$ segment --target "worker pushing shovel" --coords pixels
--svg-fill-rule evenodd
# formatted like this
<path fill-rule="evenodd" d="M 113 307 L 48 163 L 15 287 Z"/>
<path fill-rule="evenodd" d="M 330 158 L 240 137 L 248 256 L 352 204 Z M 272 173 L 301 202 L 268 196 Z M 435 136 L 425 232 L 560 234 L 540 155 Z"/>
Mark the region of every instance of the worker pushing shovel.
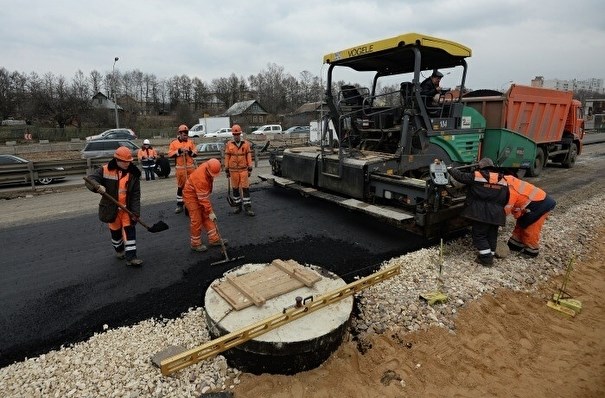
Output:
<path fill-rule="evenodd" d="M 88 189 L 103 195 L 99 204 L 99 220 L 108 223 L 110 231 L 112 244 L 117 258 L 126 260 L 126 265 L 138 267 L 142 265 L 143 261 L 137 257 L 136 248 L 136 233 L 135 224 L 139 222 L 140 206 L 140 180 L 141 172 L 133 163 L 132 151 L 125 147 L 119 147 L 115 152 L 112 160 L 98 169 L 92 174 L 84 178 Z M 158 232 L 169 227 L 165 224 L 160 222 L 152 227 L 148 227 L 141 223 L 151 232 Z"/>
<path fill-rule="evenodd" d="M 202 242 L 202 230 L 206 230 L 209 246 L 215 247 L 222 247 L 224 253 L 226 253 L 225 246 L 227 241 L 220 236 L 216 222 L 217 218 L 214 212 L 210 199 L 214 180 L 221 172 L 221 164 L 218 159 L 212 158 L 202 164 L 190 175 L 185 184 L 183 191 L 183 199 L 186 207 L 189 213 L 190 221 L 190 246 L 192 251 L 199 252 L 203 252 L 208 249 Z"/>

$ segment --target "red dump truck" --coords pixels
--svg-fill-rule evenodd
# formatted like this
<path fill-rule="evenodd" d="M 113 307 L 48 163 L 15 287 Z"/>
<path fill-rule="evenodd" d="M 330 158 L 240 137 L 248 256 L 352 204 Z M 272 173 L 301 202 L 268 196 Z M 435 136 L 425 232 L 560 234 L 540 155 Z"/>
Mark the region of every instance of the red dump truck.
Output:
<path fill-rule="evenodd" d="M 527 143 L 535 143 L 535 150 L 528 150 L 518 158 L 526 159 L 511 166 L 522 169 L 526 168 L 530 176 L 538 176 L 548 161 L 559 163 L 568 168 L 573 167 L 577 157 L 581 152 L 584 133 L 584 123 L 580 101 L 574 100 L 572 92 L 526 86 L 513 84 L 506 93 L 488 90 L 478 90 L 465 95 L 462 100 L 465 105 L 475 109 L 486 119 L 485 137 L 481 151 L 482 156 L 489 156 L 495 159 L 510 156 L 512 160 L 520 153 L 505 154 L 497 152 L 503 148 L 502 137 L 509 139 L 516 137 L 520 140 L 528 140 L 524 145 L 528 149 Z M 514 151 L 515 145 L 511 145 Z"/>

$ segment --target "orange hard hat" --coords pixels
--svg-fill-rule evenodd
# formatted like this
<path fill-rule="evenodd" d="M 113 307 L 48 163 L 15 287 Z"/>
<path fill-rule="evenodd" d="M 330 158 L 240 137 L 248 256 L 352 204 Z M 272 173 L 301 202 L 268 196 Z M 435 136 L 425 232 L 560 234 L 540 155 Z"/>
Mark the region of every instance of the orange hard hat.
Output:
<path fill-rule="evenodd" d="M 183 124 L 178 127 L 178 131 L 179 133 L 184 132 L 188 132 L 189 130 L 187 126 L 188 125 Z"/>
<path fill-rule="evenodd" d="M 117 148 L 114 154 L 114 158 L 115 158 L 122 161 L 128 162 L 132 162 L 133 160 L 131 150 L 126 147 L 122 146 L 118 147 L 120 148 Z"/>
<path fill-rule="evenodd" d="M 234 124 L 231 128 L 232 132 L 232 134 L 237 135 L 235 134 L 240 134 L 242 133 L 242 129 L 241 128 L 238 124 Z"/>
<path fill-rule="evenodd" d="M 221 170 L 221 164 L 219 160 L 215 158 L 212 158 L 208 160 L 208 166 L 207 168 L 210 173 L 213 177 L 215 177 L 219 175 Z"/>

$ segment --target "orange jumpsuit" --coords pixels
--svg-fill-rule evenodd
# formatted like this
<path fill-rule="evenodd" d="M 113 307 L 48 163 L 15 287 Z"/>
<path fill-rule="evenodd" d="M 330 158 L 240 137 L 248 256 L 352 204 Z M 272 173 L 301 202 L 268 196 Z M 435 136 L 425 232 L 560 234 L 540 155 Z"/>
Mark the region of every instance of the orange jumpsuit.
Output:
<path fill-rule="evenodd" d="M 153 147 L 149 146 L 144 146 L 137 152 L 137 157 L 145 173 L 145 177 L 146 181 L 155 180 L 154 168 L 155 166 L 155 160 L 158 156 L 157 151 Z"/>
<path fill-rule="evenodd" d="M 207 169 L 208 164 L 206 162 L 201 165 L 190 175 L 185 184 L 183 192 L 183 199 L 189 213 L 190 221 L 190 241 L 191 247 L 197 247 L 202 245 L 201 235 L 202 227 L 206 231 L 209 243 L 214 244 L 220 241 L 220 237 L 216 228 L 215 222 L 209 219 L 209 214 L 214 212 L 210 200 L 210 194 L 212 193 L 213 181 L 214 180 Z"/>
<path fill-rule="evenodd" d="M 517 221 L 514 229 L 508 243 L 509 247 L 514 250 L 522 250 L 526 253 L 532 256 L 537 256 L 539 252 L 539 242 L 542 227 L 550 211 L 556 206 L 556 202 L 541 189 L 529 183 L 512 176 L 505 176 L 509 187 L 509 200 L 505 208 L 506 214 L 512 214 Z"/>
<path fill-rule="evenodd" d="M 195 145 L 193 141 L 187 139 L 182 141 L 178 138 L 170 142 L 168 157 L 175 158 L 175 163 L 177 187 L 177 206 L 182 207 L 183 205 L 183 188 L 188 177 L 190 175 L 195 171 L 195 164 L 193 158 L 197 156 L 197 153 Z M 180 149 L 182 153 L 178 153 Z"/>
<path fill-rule="evenodd" d="M 234 201 L 237 207 L 243 206 L 247 209 L 251 207 L 251 200 L 249 190 L 249 174 L 252 170 L 252 157 L 251 148 L 249 142 L 243 139 L 238 142 L 231 140 L 227 142 L 225 149 L 225 168 L 229 171 L 230 179 Z M 243 194 L 243 200 L 240 194 L 240 187 Z"/>

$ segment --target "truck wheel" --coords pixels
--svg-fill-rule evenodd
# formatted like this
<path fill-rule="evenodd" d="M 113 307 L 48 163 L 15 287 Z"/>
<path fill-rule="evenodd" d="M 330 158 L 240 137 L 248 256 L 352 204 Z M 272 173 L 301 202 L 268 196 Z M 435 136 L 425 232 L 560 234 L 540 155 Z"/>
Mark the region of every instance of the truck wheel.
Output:
<path fill-rule="evenodd" d="M 563 167 L 568 168 L 572 168 L 575 164 L 577 156 L 577 147 L 576 143 L 572 143 L 569 149 L 569 151 L 564 161 L 561 163 Z"/>
<path fill-rule="evenodd" d="M 533 165 L 529 168 L 528 176 L 532 177 L 536 177 L 540 175 L 544 166 L 544 164 L 545 156 L 543 151 L 542 148 L 537 148 L 536 155 Z"/>

